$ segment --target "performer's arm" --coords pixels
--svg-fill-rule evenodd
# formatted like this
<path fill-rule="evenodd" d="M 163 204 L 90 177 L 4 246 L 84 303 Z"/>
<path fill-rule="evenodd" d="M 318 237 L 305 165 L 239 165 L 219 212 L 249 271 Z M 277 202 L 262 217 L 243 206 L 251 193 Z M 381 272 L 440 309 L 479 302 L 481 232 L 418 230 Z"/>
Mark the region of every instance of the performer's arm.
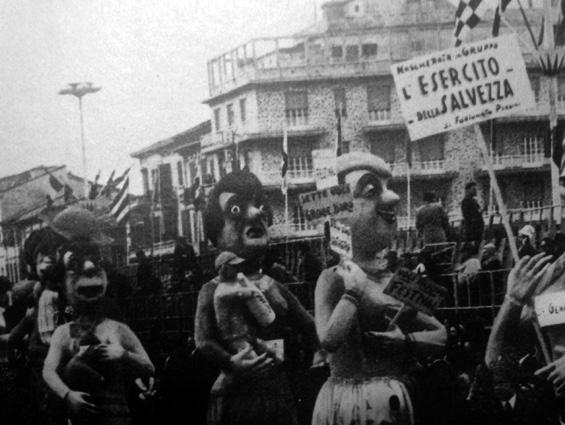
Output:
<path fill-rule="evenodd" d="M 318 335 L 322 348 L 329 352 L 334 352 L 344 343 L 355 321 L 358 307 L 366 282 L 361 282 L 358 275 L 356 279 L 351 272 L 346 272 L 345 275 L 346 284 L 341 282 L 343 281 L 336 276 L 331 277 L 332 271 L 326 270 L 321 275 L 318 280 L 315 292 L 315 297 L 316 327 Z"/>
<path fill-rule="evenodd" d="M 529 302 L 531 297 L 548 268 L 551 255 L 545 257 L 543 252 L 532 257 L 526 256 L 520 259 L 508 275 L 507 288 L 505 299 L 494 322 L 488 342 L 486 350 L 485 359 L 487 366 L 498 360 L 508 340 L 508 336 L 518 328 L 519 321 L 522 308 L 525 303 Z"/>

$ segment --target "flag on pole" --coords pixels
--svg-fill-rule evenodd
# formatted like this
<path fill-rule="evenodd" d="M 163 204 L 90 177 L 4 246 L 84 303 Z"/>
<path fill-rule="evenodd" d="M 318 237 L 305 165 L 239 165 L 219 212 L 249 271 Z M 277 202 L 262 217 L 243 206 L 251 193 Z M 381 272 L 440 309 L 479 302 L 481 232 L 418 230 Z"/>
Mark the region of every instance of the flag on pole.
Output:
<path fill-rule="evenodd" d="M 281 178 L 282 178 L 281 183 L 281 190 L 286 197 L 288 188 L 287 182 L 288 160 L 288 136 L 286 126 L 283 129 L 283 140 L 282 149 Z"/>
<path fill-rule="evenodd" d="M 91 186 L 88 198 L 90 200 L 95 200 L 99 193 L 100 186 L 98 183 L 101 174 L 101 170 L 99 170 L 95 177 L 93 184 Z"/>
<path fill-rule="evenodd" d="M 128 175 L 131 167 L 128 167 L 118 178 L 114 180 L 112 185 L 113 187 L 117 187 L 121 182 L 125 180 L 125 179 Z"/>
<path fill-rule="evenodd" d="M 115 174 L 115 170 L 113 170 L 108 179 L 107 182 L 100 192 L 101 197 L 102 196 L 111 194 L 110 193 L 111 187 L 113 187 L 113 178 Z"/>
<path fill-rule="evenodd" d="M 110 213 L 116 220 L 120 224 L 126 217 L 129 212 L 129 177 L 126 178 L 119 192 L 113 200 L 110 206 Z"/>
<path fill-rule="evenodd" d="M 454 34 L 456 47 L 460 45 L 472 28 L 473 29 L 479 23 L 488 8 L 487 2 L 483 0 L 460 0 L 455 16 L 455 27 Z"/>
<path fill-rule="evenodd" d="M 499 34 L 501 19 L 501 14 L 505 12 L 506 8 L 510 2 L 512 0 L 499 0 L 497 5 L 495 9 L 493 21 L 492 34 L 493 37 L 497 37 Z"/>

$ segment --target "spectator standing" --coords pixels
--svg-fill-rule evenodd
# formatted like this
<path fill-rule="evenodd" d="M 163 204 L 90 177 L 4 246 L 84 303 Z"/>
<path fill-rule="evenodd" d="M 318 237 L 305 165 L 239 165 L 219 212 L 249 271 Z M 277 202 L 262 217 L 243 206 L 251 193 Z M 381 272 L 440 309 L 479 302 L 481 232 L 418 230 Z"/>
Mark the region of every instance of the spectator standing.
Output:
<path fill-rule="evenodd" d="M 461 210 L 463 219 L 464 239 L 467 242 L 473 242 L 478 246 L 483 236 L 484 224 L 481 207 L 475 198 L 477 194 L 477 184 L 474 182 L 470 182 L 465 185 L 465 195 L 461 203 Z"/>
<path fill-rule="evenodd" d="M 182 289 L 184 284 L 195 285 L 200 286 L 202 282 L 202 274 L 194 248 L 183 237 L 179 237 L 176 242 L 173 254 L 173 264 L 174 274 Z"/>
<path fill-rule="evenodd" d="M 303 282 L 307 282 L 313 284 L 316 282 L 322 270 L 322 264 L 320 260 L 311 251 L 311 247 L 306 243 L 301 243 L 298 248 L 298 253 L 299 263 L 298 270 L 299 280 Z"/>
<path fill-rule="evenodd" d="M 534 227 L 530 225 L 525 225 L 519 230 L 518 235 L 519 248 L 518 251 L 519 257 L 521 258 L 525 256 L 532 256 L 537 253 L 536 246 L 536 233 Z"/>
<path fill-rule="evenodd" d="M 447 214 L 443 207 L 436 199 L 435 195 L 429 192 L 425 192 L 423 197 L 424 203 L 416 212 L 416 228 L 420 237 L 422 240 L 424 245 L 429 244 L 433 244 L 446 242 L 449 231 L 449 222 Z"/>

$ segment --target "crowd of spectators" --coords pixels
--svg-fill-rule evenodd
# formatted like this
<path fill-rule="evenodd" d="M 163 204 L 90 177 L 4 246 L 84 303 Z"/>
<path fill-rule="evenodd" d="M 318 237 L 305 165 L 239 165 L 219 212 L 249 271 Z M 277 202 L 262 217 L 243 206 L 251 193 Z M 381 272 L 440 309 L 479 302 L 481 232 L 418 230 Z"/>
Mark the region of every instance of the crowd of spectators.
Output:
<path fill-rule="evenodd" d="M 544 380 L 532 373 L 541 366 L 534 337 L 528 335 L 531 350 L 517 350 L 520 354 L 504 352 L 489 369 L 483 364 L 492 318 L 481 313 L 480 309 L 455 310 L 438 313 L 449 333 L 445 353 L 441 357 L 420 359 L 420 368 L 413 373 L 421 390 L 415 400 L 421 413 L 421 423 L 515 423 L 531 423 L 536 412 L 555 409 L 555 398 Z M 52 334 L 62 315 L 69 314 L 47 276 L 40 276 L 41 264 L 53 261 L 55 247 L 61 242 L 55 236 L 28 241 L 28 279 L 15 284 L 0 276 L 0 398 L 4 416 L 15 425 L 57 423 L 63 408 L 60 402 L 48 399 L 52 396 L 43 383 L 41 372 Z M 480 240 L 450 240 L 441 209 L 428 205 L 419 217 L 425 222 L 430 215 L 440 217 L 436 223 L 442 230 L 438 233 L 431 226 L 419 224 L 425 237 L 422 249 L 411 252 L 390 251 L 386 255 L 391 272 L 403 267 L 435 277 L 452 292 L 446 303 L 453 303 L 453 281 L 458 287 L 459 304 L 466 298 L 469 306 L 501 306 L 507 294 L 508 245 L 504 239 Z M 129 383 L 128 394 L 134 424 L 159 423 L 177 423 L 179 417 L 191 418 L 191 423 L 205 423 L 208 394 L 218 372 L 195 348 L 194 339 L 183 334 L 174 335 L 163 341 L 162 335 L 144 333 L 143 342 L 158 370 L 153 382 Z M 162 278 L 153 268 L 154 262 L 142 251 L 137 252 L 137 272 L 129 278 L 108 266 L 111 277 L 104 308 L 109 316 L 129 321 L 130 305 L 140 299 L 178 295 L 188 292 L 194 296 L 210 274 L 189 244 L 179 239 L 170 263 L 169 285 L 165 285 Z M 269 250 L 262 265 L 263 272 L 291 288 L 306 286 L 311 296 L 317 278 L 324 267 L 337 261 L 330 253 L 319 251 L 323 245 L 302 242 L 291 247 L 295 261 L 293 267 L 286 264 L 280 249 Z M 289 358 L 290 378 L 301 424 L 309 424 L 316 395 L 329 373 L 327 367 L 311 369 L 309 359 L 312 353 L 297 349 Z M 539 238 L 533 226 L 527 225 L 517 231 L 520 257 L 529 258 L 541 252 L 556 260 L 565 250 L 563 235 Z M 311 297 L 298 297 L 308 309 L 313 310 Z M 554 423 L 541 414 L 541 423 Z M 436 200 L 431 196 L 426 197 L 430 204 Z M 447 270 L 440 265 L 448 263 Z"/>

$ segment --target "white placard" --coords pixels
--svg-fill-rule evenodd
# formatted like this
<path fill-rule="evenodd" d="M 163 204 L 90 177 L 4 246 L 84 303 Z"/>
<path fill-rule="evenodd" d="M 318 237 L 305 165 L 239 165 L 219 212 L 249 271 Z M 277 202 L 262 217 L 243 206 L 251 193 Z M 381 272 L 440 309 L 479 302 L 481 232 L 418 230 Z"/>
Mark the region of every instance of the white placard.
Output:
<path fill-rule="evenodd" d="M 562 324 L 565 323 L 565 291 L 543 294 L 542 294 L 535 297 L 534 306 L 537 317 L 540 327 L 543 327 Z"/>
<path fill-rule="evenodd" d="M 299 194 L 299 202 L 302 207 L 305 219 L 310 223 L 322 223 L 329 219 L 345 219 L 350 217 L 353 213 L 353 196 L 349 184 L 335 186 L 307 193 Z"/>
<path fill-rule="evenodd" d="M 336 161 L 336 152 L 332 149 L 316 149 L 312 151 L 312 163 L 314 172 L 314 176 L 317 190 L 323 189 L 338 185 Z"/>
<path fill-rule="evenodd" d="M 330 249 L 338 254 L 342 258 L 351 259 L 352 255 L 351 238 L 351 232 L 349 226 L 338 222 L 333 219 L 330 224 Z"/>
<path fill-rule="evenodd" d="M 517 38 L 513 34 L 475 42 L 433 53 L 403 62 L 391 65 L 392 72 L 403 116 L 407 126 L 411 140 L 415 140 L 446 131 L 459 128 L 498 117 L 510 115 L 527 108 L 535 106 L 535 100 Z"/>

